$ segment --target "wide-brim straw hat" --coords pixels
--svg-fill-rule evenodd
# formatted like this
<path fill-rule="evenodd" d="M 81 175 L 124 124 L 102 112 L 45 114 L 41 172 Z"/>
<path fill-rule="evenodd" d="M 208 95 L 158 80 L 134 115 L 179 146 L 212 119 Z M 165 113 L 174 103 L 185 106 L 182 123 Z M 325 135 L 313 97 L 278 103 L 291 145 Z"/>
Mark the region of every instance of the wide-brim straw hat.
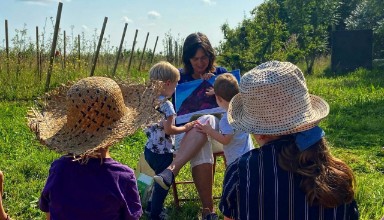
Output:
<path fill-rule="evenodd" d="M 228 113 L 228 117 L 229 123 L 235 128 L 253 134 L 276 135 L 283 135 L 295 133 L 309 129 L 315 126 L 324 118 L 329 114 L 329 106 L 327 102 L 321 98 L 317 96 L 309 94 L 303 73 L 298 67 L 291 63 L 287 62 L 269 61 L 258 66 L 246 73 L 240 80 L 240 91 L 230 102 Z"/>
<path fill-rule="evenodd" d="M 154 108 L 158 103 L 158 98 L 162 85 L 158 82 L 150 82 L 143 84 L 133 84 L 122 81 L 118 82 L 106 77 L 87 77 L 75 83 L 72 82 L 61 86 L 46 94 L 41 100 L 42 103 L 40 107 L 34 106 L 29 113 L 28 118 L 28 125 L 36 134 L 41 143 L 56 151 L 63 153 L 70 154 L 76 157 L 83 158 L 86 156 L 94 156 L 100 148 L 108 147 L 125 137 L 133 133 L 139 128 L 146 124 L 159 119 L 160 116 Z"/>

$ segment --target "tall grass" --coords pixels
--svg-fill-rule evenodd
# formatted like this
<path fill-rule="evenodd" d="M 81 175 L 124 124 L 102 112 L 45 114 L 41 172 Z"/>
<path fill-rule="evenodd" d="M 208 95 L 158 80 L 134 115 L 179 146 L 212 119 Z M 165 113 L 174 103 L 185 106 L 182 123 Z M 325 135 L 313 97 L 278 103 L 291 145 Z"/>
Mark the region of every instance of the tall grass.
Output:
<path fill-rule="evenodd" d="M 331 108 L 330 115 L 320 124 L 326 132 L 326 137 L 330 144 L 332 153 L 347 162 L 353 169 L 356 177 L 357 199 L 362 220 L 379 219 L 384 216 L 384 138 L 383 134 L 384 126 L 384 75 L 381 70 L 371 70 L 359 69 L 354 72 L 336 75 L 331 73 L 327 68 L 329 60 L 323 59 L 319 66 L 315 66 L 315 74 L 306 76 L 308 87 L 311 93 L 322 97 L 327 100 Z M 37 202 L 48 172 L 51 161 L 61 156 L 41 145 L 27 127 L 25 118 L 28 108 L 33 105 L 33 99 L 41 90 L 31 90 L 35 87 L 28 84 L 28 79 L 22 84 L 17 87 L 7 88 L 8 84 L 3 84 L 2 91 L 13 91 L 13 97 L 25 97 L 25 101 L 8 101 L 0 101 L 0 168 L 5 174 L 5 186 L 4 205 L 11 217 L 18 219 L 44 219 L 44 214 L 37 209 Z M 134 169 L 145 143 L 145 135 L 140 131 L 111 148 L 112 157 Z M 198 201 L 184 202 L 179 210 L 174 208 L 172 195 L 170 192 L 165 205 L 170 211 L 171 219 L 198 219 L 200 215 L 200 205 Z M 220 195 L 224 171 L 222 161 L 220 161 L 215 176 L 214 195 Z M 193 186 L 181 186 L 179 195 L 197 198 L 197 193 Z M 189 164 L 182 171 L 179 179 L 190 179 Z M 20 88 L 26 87 L 30 95 L 20 95 Z M 138 71 L 135 76 L 139 78 L 144 76 Z M 219 200 L 215 200 L 216 208 Z M 72 80 L 72 75 L 67 77 Z M 142 219 L 147 219 L 144 215 Z"/>
<path fill-rule="evenodd" d="M 30 37 L 28 37 L 28 30 L 25 24 L 21 29 L 15 29 L 15 34 L 10 40 L 11 44 L 8 55 L 5 46 L 0 48 L 0 83 L 0 100 L 29 100 L 35 98 L 45 92 L 46 82 L 50 56 L 49 52 L 52 44 L 52 33 L 49 37 L 45 30 L 47 25 L 50 25 L 47 18 L 42 32 L 39 36 L 39 51 L 37 51 L 37 47 Z M 86 39 L 84 33 L 78 38 L 73 36 L 73 29 L 72 33 L 64 39 L 63 32 L 59 35 L 57 43 L 56 50 L 60 55 L 54 57 L 53 70 L 51 76 L 49 87 L 53 88 L 60 84 L 71 80 L 75 80 L 89 76 L 96 47 L 99 37 L 96 29 L 91 41 Z M 103 76 L 114 77 L 122 79 L 135 79 L 142 76 L 141 73 L 149 69 L 153 63 L 164 58 L 161 54 L 155 54 L 152 61 L 152 50 L 148 48 L 145 52 L 137 48 L 134 52 L 124 49 L 120 55 L 115 75 L 113 75 L 113 71 L 115 60 L 117 56 L 117 47 L 111 45 L 109 35 L 103 39 L 94 75 L 99 76 Z M 130 68 L 128 72 L 128 63 L 132 54 L 132 58 Z M 53 28 L 54 24 L 51 16 L 50 22 Z M 66 54 L 64 54 L 64 45 L 66 45 Z M 37 52 L 39 52 L 39 65 L 38 63 Z M 139 63 L 142 63 L 139 70 Z"/>

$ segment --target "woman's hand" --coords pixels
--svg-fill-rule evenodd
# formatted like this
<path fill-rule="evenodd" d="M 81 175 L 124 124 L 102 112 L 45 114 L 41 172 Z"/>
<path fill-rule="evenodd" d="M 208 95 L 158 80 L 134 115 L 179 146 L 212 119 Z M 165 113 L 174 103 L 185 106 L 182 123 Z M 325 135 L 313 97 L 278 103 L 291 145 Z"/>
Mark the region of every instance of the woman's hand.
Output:
<path fill-rule="evenodd" d="M 215 94 L 214 89 L 213 87 L 209 87 L 206 91 L 206 93 L 204 93 L 208 96 L 216 95 Z"/>
<path fill-rule="evenodd" d="M 187 132 L 193 128 L 197 123 L 196 119 L 195 121 L 193 121 L 189 122 L 184 125 L 185 129 L 185 132 Z"/>
<path fill-rule="evenodd" d="M 212 73 L 205 73 L 201 75 L 201 79 L 206 80 L 208 80 L 213 76 L 215 75 Z"/>
<path fill-rule="evenodd" d="M 207 134 L 208 136 L 212 131 L 213 130 L 214 130 L 210 124 L 209 125 L 209 120 L 207 123 L 203 124 L 201 124 L 198 120 L 196 124 L 195 128 L 196 127 L 198 132 Z"/>

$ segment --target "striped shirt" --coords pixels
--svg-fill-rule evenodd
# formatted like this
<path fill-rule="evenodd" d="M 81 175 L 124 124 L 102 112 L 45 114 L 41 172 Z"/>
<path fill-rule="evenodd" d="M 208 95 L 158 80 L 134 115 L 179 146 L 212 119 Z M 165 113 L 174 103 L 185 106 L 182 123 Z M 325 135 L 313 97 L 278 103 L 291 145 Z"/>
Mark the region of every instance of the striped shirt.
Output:
<path fill-rule="evenodd" d="M 269 220 L 306 220 L 313 219 L 326 220 L 330 219 L 339 220 L 344 220 L 357 218 L 358 214 L 356 203 L 346 204 L 333 208 L 325 208 L 321 206 L 310 206 L 307 202 L 305 193 L 300 188 L 300 177 L 282 169 L 278 164 L 278 154 L 282 148 L 284 140 L 278 140 L 269 143 L 260 148 L 254 149 L 246 153 L 233 163 L 227 167 L 224 182 L 222 195 L 219 207 L 224 216 L 235 219 L 244 220 L 260 220 L 264 219 Z"/>

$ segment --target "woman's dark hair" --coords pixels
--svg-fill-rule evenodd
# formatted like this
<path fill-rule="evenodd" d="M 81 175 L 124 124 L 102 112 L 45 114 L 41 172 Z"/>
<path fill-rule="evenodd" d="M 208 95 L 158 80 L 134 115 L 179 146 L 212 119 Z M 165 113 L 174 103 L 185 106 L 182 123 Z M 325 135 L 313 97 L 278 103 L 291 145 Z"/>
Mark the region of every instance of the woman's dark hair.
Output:
<path fill-rule="evenodd" d="M 353 173 L 350 167 L 340 160 L 331 155 L 327 146 L 325 139 L 323 138 L 314 145 L 304 151 L 300 152 L 293 139 L 293 137 L 287 137 L 293 140 L 286 143 L 290 143 L 283 147 L 278 160 L 280 166 L 285 170 L 290 171 L 302 177 L 300 187 L 306 194 L 306 196 L 310 205 L 322 205 L 323 207 L 330 208 L 336 207 L 342 204 L 353 202 L 354 196 L 354 191 L 355 181 Z"/>
<path fill-rule="evenodd" d="M 187 74 L 193 74 L 193 70 L 192 65 L 190 61 L 191 58 L 195 56 L 196 53 L 199 48 L 202 48 L 209 59 L 209 63 L 207 68 L 206 70 L 207 72 L 211 72 L 215 71 L 214 65 L 216 57 L 214 51 L 214 50 L 209 40 L 205 34 L 198 32 L 197 33 L 193 33 L 188 36 L 187 37 L 184 42 L 183 49 L 182 59 L 184 66 L 184 73 Z"/>

